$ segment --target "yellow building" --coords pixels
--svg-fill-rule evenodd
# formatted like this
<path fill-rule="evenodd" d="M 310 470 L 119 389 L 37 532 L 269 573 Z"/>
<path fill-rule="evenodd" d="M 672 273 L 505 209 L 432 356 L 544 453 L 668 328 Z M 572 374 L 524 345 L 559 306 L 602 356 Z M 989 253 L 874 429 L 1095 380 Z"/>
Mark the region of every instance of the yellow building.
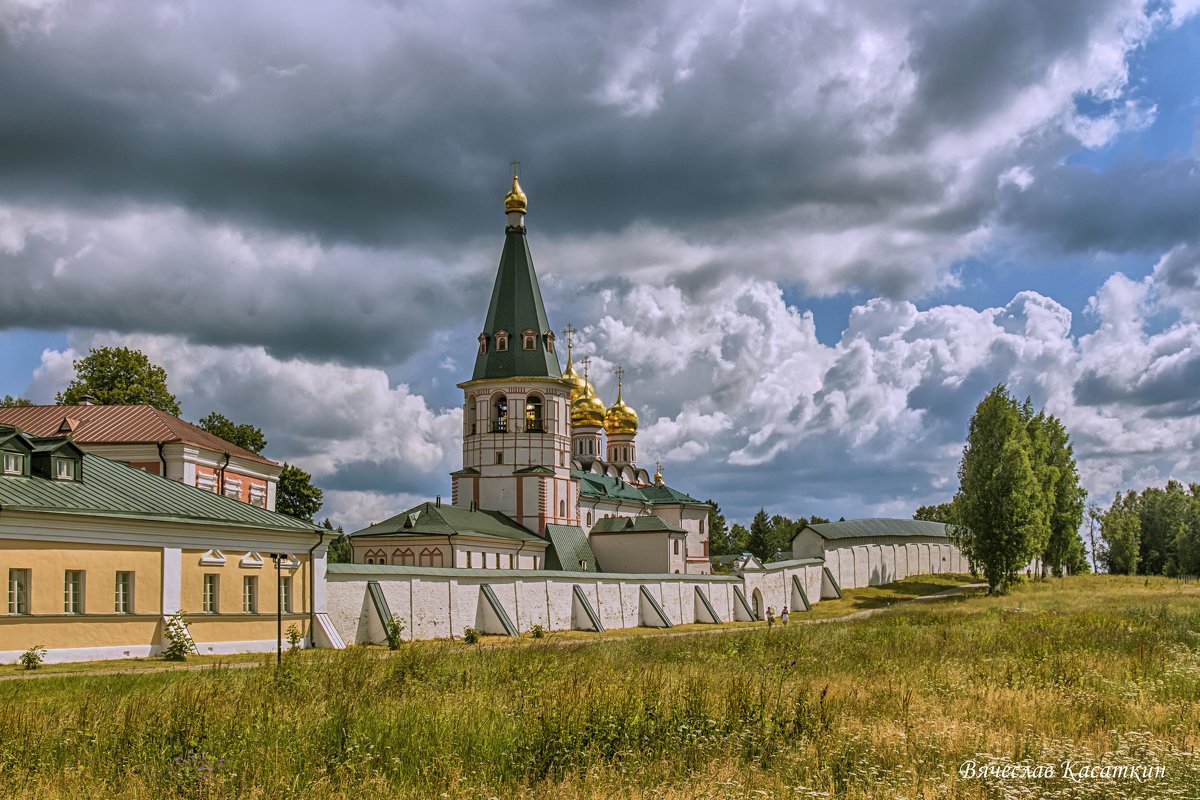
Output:
<path fill-rule="evenodd" d="M 276 647 L 277 610 L 281 611 L 283 631 L 294 626 L 307 645 L 341 646 L 324 613 L 325 531 L 308 523 L 174 481 L 81 450 L 68 438 L 37 438 L 10 426 L 0 426 L 0 573 L 7 578 L 7 606 L 0 618 L 0 661 L 12 662 L 32 646 L 46 647 L 48 661 L 74 661 L 155 655 L 162 650 L 165 617 L 182 611 L 200 654 L 269 651 Z"/>

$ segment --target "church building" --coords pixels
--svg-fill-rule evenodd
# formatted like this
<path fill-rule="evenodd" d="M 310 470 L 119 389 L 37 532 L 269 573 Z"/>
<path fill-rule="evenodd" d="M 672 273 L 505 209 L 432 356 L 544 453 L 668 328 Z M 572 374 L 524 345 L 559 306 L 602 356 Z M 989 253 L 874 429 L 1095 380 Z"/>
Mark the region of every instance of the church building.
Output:
<path fill-rule="evenodd" d="M 463 465 L 452 474 L 451 504 L 427 503 L 351 535 L 356 563 L 465 568 L 591 570 L 628 573 L 709 573 L 707 504 L 665 484 L 660 466 L 653 476 L 637 462 L 638 415 L 624 398 L 623 370 L 617 369 L 618 387 L 615 403 L 606 407 L 586 373 L 580 375 L 573 362 L 573 327 L 566 326 L 566 368 L 560 366 L 556 336 L 546 313 L 526 235 L 527 198 L 515 174 L 505 201 L 505 239 L 489 307 L 477 340 L 473 374 L 459 386 L 463 391 Z"/>

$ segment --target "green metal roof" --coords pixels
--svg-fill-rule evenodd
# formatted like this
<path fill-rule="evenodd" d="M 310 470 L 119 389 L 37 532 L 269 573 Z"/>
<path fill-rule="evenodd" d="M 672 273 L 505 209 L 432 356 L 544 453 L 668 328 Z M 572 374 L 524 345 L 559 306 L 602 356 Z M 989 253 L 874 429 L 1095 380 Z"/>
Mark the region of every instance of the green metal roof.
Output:
<path fill-rule="evenodd" d="M 685 493 L 665 485 L 659 486 L 655 485 L 641 490 L 650 502 L 659 503 L 674 503 L 688 505 L 706 505 L 705 503 Z"/>
<path fill-rule="evenodd" d="M 54 480 L 36 476 L 0 476 L 0 509 L 108 516 L 146 520 L 167 520 L 186 523 L 228 525 L 261 529 L 310 532 L 316 530 L 312 524 L 174 481 L 86 452 L 82 458 L 82 481 Z"/>
<path fill-rule="evenodd" d="M 353 533 L 352 537 L 423 535 L 455 536 L 459 535 L 493 537 L 519 541 L 544 541 L 500 512 L 466 509 L 450 505 L 442 505 L 426 502 L 407 511 Z"/>
<path fill-rule="evenodd" d="M 656 486 L 640 487 L 634 486 L 617 477 L 596 474 L 581 470 L 572 470 L 572 476 L 580 481 L 581 497 L 593 500 L 619 500 L 636 502 L 646 504 L 683 505 L 706 506 L 704 502 L 668 486 Z"/>
<path fill-rule="evenodd" d="M 580 481 L 580 489 L 582 497 L 594 500 L 598 499 L 605 500 L 613 499 L 644 503 L 649 502 L 641 490 L 619 478 L 591 473 L 586 471 L 573 470 L 571 475 Z"/>
<path fill-rule="evenodd" d="M 545 568 L 555 570 L 579 570 L 581 562 L 586 563 L 586 571 L 597 571 L 597 560 L 581 527 L 552 524 L 546 524 L 547 536 L 551 544 L 546 555 Z"/>
<path fill-rule="evenodd" d="M 608 517 L 598 520 L 591 530 L 591 534 L 600 533 L 645 533 L 656 532 L 687 533 L 684 529 L 666 522 L 656 515 L 644 515 L 633 517 Z"/>
<path fill-rule="evenodd" d="M 551 330 L 545 310 L 524 229 L 508 226 L 490 304 L 482 332 L 487 338 L 487 353 L 478 353 L 472 379 L 527 377 L 561 378 L 561 368 L 555 353 L 548 351 L 544 335 Z M 534 349 L 525 351 L 522 335 L 527 329 L 537 333 Z M 495 334 L 502 331 L 509 333 L 508 349 L 500 352 L 496 347 Z"/>
<path fill-rule="evenodd" d="M 943 523 L 906 519 L 870 518 L 837 522 L 811 524 L 805 527 L 827 540 L 869 537 L 905 537 L 948 538 L 946 527 Z"/>

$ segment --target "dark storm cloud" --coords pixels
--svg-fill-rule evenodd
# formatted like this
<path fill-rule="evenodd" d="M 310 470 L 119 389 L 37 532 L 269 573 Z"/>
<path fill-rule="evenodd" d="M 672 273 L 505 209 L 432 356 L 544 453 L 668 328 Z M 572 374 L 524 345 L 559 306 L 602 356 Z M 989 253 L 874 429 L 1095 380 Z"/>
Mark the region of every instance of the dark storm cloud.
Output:
<path fill-rule="evenodd" d="M 1129 403 L 1154 409 L 1159 417 L 1189 415 L 1196 413 L 1198 387 L 1200 387 L 1200 352 L 1188 342 L 1186 349 L 1158 359 L 1157 363 L 1151 363 L 1135 382 L 1129 383 L 1122 374 L 1114 375 L 1102 370 L 1088 370 L 1080 376 L 1075 385 L 1075 401 L 1084 405 L 1106 405 L 1116 403 Z"/>
<path fill-rule="evenodd" d="M 288 4 L 247 12 L 237 5 L 204 3 L 172 19 L 76 4 L 62 9 L 48 35 L 7 36 L 0 51 L 0 169 L 11 197 L 105 207 L 122 199 L 181 206 L 203 214 L 337 241 L 379 245 L 478 233 L 492 221 L 508 158 L 525 156 L 528 180 L 539 188 L 532 204 L 544 231 L 615 228 L 637 218 L 692 225 L 816 202 L 878 214 L 881 209 L 939 199 L 942 177 L 918 165 L 866 170 L 858 161 L 874 146 L 865 132 L 900 99 L 871 97 L 872 88 L 828 63 L 860 46 L 854 23 L 885 25 L 900 21 L 831 19 L 801 8 L 760 9 L 743 17 L 714 5 L 709 22 L 682 11 L 631 3 L 576 9 L 552 6 L 520 13 L 462 7 L 452 23 L 414 7 L 347 5 L 335 20 Z M 920 98 L 905 113 L 949 128 L 970 121 L 999 87 L 981 82 L 1004 74 L 1009 95 L 1040 79 L 1061 49 L 1088 39 L 1088 16 L 1001 4 L 919 19 L 910 63 L 920 78 Z M 819 64 L 830 74 L 818 87 L 805 85 Z M 963 40 L 980 47 L 949 46 Z"/>
<path fill-rule="evenodd" d="M 1010 184 L 1000 192 L 1000 219 L 1007 224 L 1067 252 L 1155 252 L 1169 249 L 1178 243 L 1200 241 L 1200 163 L 1191 158 L 1177 157 L 1164 160 L 1123 162 L 1106 171 L 1080 165 L 1062 165 L 1048 170 L 1024 190 Z"/>
<path fill-rule="evenodd" d="M 258 344 L 280 359 L 302 355 L 315 360 L 340 360 L 350 363 L 399 364 L 428 348 L 432 334 L 449 326 L 474 319 L 485 305 L 487 288 L 471 274 L 455 274 L 428 257 L 411 253 L 328 252 L 301 242 L 241 242 L 190 227 L 184 220 L 149 218 L 119 224 L 129 229 L 103 236 L 30 237 L 24 251 L 5 260 L 4 277 L 7 286 L 23 285 L 23 290 L 0 292 L 0 318 L 8 326 L 38 329 L 88 328 L 146 333 L 186 332 L 193 342 L 215 345 Z M 312 259 L 310 268 L 297 268 L 296 263 Z M 480 273 L 492 269 L 480 258 Z"/>
<path fill-rule="evenodd" d="M 919 12 L 910 35 L 915 51 L 909 62 L 918 77 L 918 102 L 912 106 L 904 124 L 914 137 L 961 127 L 975 127 L 1006 107 L 1029 86 L 1046 83 L 1050 73 L 1066 56 L 1086 51 L 1094 24 L 1122 5 L 1118 0 L 1076 0 L 1048 3 L 1032 0 L 978 0 L 974 2 L 943 4 Z"/>

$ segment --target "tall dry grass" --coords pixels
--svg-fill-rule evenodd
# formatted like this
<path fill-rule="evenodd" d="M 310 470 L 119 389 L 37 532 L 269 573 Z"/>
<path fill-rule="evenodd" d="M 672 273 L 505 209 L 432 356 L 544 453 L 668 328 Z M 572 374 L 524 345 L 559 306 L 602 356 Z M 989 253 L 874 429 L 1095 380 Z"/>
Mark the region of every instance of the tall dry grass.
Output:
<path fill-rule="evenodd" d="M 260 669 L 13 681 L 0 684 L 0 795 L 27 797 L 530 797 L 846 797 L 850 798 L 1193 797 L 1200 795 L 1200 587 L 1159 580 L 1086 576 L 1028 586 L 1004 598 L 975 598 L 905 607 L 866 620 L 701 636 L 494 649 L 445 642 L 405 647 L 396 653 L 357 649 Z M 1162 765 L 1166 776 L 1145 784 L 1122 780 L 960 780 L 959 764 L 1060 764 L 1064 761 Z"/>

